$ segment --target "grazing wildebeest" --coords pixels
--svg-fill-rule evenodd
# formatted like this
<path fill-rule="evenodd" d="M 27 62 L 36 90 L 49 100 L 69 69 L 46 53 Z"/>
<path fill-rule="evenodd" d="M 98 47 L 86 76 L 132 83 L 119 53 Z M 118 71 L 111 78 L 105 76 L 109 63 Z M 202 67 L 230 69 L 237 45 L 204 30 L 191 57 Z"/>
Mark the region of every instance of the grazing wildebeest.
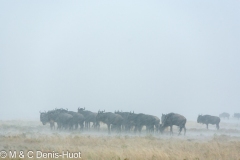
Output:
<path fill-rule="evenodd" d="M 186 129 L 185 125 L 187 120 L 186 119 L 185 117 L 179 114 L 173 113 L 170 113 L 166 114 L 162 114 L 161 120 L 162 122 L 160 129 L 161 132 L 163 132 L 163 131 L 166 127 L 170 126 L 170 132 L 171 136 L 173 134 L 172 127 L 174 125 L 179 126 L 179 134 L 177 135 L 180 135 L 183 128 L 184 128 L 184 136 L 186 133 Z"/>
<path fill-rule="evenodd" d="M 240 113 L 234 113 L 233 117 L 239 119 L 240 117 Z"/>
<path fill-rule="evenodd" d="M 84 108 L 78 108 L 78 113 L 82 114 L 85 118 L 85 127 L 86 129 L 90 129 L 90 125 L 91 121 L 93 123 L 93 127 L 99 129 L 100 125 L 101 124 L 97 123 L 96 119 L 97 113 L 96 113 L 89 111 L 85 110 L 85 106 Z"/>
<path fill-rule="evenodd" d="M 156 128 L 158 128 L 160 121 L 160 119 L 158 117 L 154 116 L 141 113 L 140 114 L 130 113 L 128 116 L 128 120 L 129 122 L 133 122 L 133 123 L 135 127 L 134 132 L 139 131 L 139 133 L 141 133 L 142 127 L 145 126 L 146 126 L 147 133 L 148 132 L 154 131 L 154 125 L 157 131 L 158 129 Z"/>
<path fill-rule="evenodd" d="M 212 124 L 212 125 L 216 124 L 216 128 L 219 129 L 220 118 L 216 116 L 206 115 L 198 115 L 197 122 L 199 123 L 206 124 L 207 130 L 208 128 L 208 124 Z"/>
<path fill-rule="evenodd" d="M 229 120 L 230 114 L 228 113 L 224 112 L 220 114 L 219 117 L 222 118 L 228 118 Z"/>
<path fill-rule="evenodd" d="M 123 123 L 123 117 L 120 115 L 109 112 L 99 111 L 98 112 L 96 119 L 98 123 L 101 122 L 105 123 L 106 125 L 107 123 L 108 130 L 108 134 L 112 133 L 111 132 L 111 125 L 113 125 L 115 129 L 119 131 L 120 133 L 121 131 L 121 127 Z"/>

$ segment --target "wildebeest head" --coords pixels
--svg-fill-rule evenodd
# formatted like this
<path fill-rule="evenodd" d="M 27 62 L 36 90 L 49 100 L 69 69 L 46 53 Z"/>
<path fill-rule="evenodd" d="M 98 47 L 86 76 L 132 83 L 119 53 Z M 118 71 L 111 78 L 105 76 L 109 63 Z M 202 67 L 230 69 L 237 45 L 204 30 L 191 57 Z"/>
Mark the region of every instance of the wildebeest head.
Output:
<path fill-rule="evenodd" d="M 40 112 L 40 120 L 44 126 L 45 125 L 47 125 L 45 124 L 49 121 L 48 116 L 46 112 Z"/>
<path fill-rule="evenodd" d="M 80 108 L 80 106 L 78 109 L 78 113 L 80 113 L 84 111 L 85 110 L 85 106 L 84 108 Z"/>
<path fill-rule="evenodd" d="M 198 115 L 197 122 L 197 123 L 201 123 L 202 119 L 202 115 Z"/>

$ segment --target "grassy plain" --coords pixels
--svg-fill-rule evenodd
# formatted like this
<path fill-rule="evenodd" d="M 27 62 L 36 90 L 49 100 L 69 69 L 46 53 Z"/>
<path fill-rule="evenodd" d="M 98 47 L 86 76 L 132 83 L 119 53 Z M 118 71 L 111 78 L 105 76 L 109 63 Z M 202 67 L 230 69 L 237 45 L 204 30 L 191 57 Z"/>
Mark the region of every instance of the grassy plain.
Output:
<path fill-rule="evenodd" d="M 239 122 L 235 121 L 230 123 L 226 121 L 222 122 L 221 128 L 218 132 L 213 125 L 207 131 L 205 127 L 194 122 L 188 122 L 186 136 L 181 135 L 177 137 L 177 127 L 174 128 L 174 135 L 170 136 L 167 130 L 163 135 L 159 134 L 148 134 L 144 132 L 141 135 L 137 134 L 113 133 L 109 136 L 104 126 L 99 132 L 91 131 L 86 131 L 82 132 L 78 131 L 51 131 L 48 125 L 44 127 L 40 122 L 34 121 L 0 121 L 0 151 L 3 150 L 7 152 L 15 150 L 18 151 L 24 151 L 25 155 L 30 150 L 36 153 L 36 151 L 62 153 L 62 151 L 77 152 L 81 151 L 81 159 L 88 160 L 162 160 L 168 159 L 175 160 L 182 159 L 222 160 L 240 160 L 240 131 Z M 4 159 L 9 160 L 13 158 L 8 157 Z M 54 158 L 56 159 L 68 159 L 66 158 Z M 35 154 L 33 159 L 37 159 Z"/>

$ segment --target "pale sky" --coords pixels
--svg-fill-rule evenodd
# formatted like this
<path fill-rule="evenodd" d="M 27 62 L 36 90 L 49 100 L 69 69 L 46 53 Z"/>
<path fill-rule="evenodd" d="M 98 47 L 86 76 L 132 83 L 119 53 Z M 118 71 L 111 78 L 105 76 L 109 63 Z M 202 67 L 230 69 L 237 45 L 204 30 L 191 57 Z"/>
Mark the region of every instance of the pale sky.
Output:
<path fill-rule="evenodd" d="M 162 113 L 174 112 L 182 114 L 188 119 L 196 120 L 198 114 L 205 114 L 218 115 L 222 112 L 229 112 L 232 116 L 233 112 L 240 112 L 240 1 L 236 0 L 226 1 L 204 1 L 131 1 L 127 0 L 117 1 L 110 1 L 106 0 L 100 1 L 49 1 L 45 0 L 37 1 L 14 1 L 8 0 L 0 2 L 0 120 L 17 119 L 39 119 L 39 111 L 50 110 L 56 108 L 67 108 L 74 111 L 79 107 L 84 107 L 89 110 L 97 112 L 99 109 L 112 112 L 119 110 L 150 114 L 160 117 Z"/>

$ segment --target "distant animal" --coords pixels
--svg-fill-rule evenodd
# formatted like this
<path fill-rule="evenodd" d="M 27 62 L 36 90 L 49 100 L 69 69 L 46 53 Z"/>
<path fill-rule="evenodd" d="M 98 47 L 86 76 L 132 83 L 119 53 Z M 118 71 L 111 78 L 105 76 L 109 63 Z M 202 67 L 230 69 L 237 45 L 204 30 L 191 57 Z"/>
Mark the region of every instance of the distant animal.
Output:
<path fill-rule="evenodd" d="M 59 113 L 55 121 L 56 121 L 58 125 L 58 129 L 63 129 L 61 128 L 67 129 L 71 129 L 73 125 L 73 116 L 71 114 L 65 113 Z"/>
<path fill-rule="evenodd" d="M 208 128 L 208 124 L 212 124 L 212 125 L 216 124 L 216 128 L 219 129 L 220 118 L 216 116 L 206 115 L 198 115 L 197 122 L 198 123 L 206 124 L 207 130 Z"/>
<path fill-rule="evenodd" d="M 81 127 L 81 129 L 83 129 L 84 117 L 84 116 L 79 113 L 71 111 L 66 110 L 68 109 L 64 109 L 60 108 L 62 109 L 57 109 L 48 111 L 47 113 L 49 122 L 53 123 L 54 124 L 56 122 L 58 126 L 57 129 L 61 129 L 63 128 L 72 130 L 75 125 L 75 129 L 77 129 L 79 124 Z"/>
<path fill-rule="evenodd" d="M 72 130 L 74 125 L 76 130 L 77 128 L 78 130 L 78 126 L 79 124 L 82 131 L 84 128 L 84 123 L 85 119 L 83 115 L 77 112 L 71 111 L 67 111 L 69 112 L 65 112 L 73 116 L 72 123 L 69 123 L 72 125 L 70 127 Z"/>
<path fill-rule="evenodd" d="M 224 112 L 220 114 L 219 117 L 222 118 L 228 118 L 229 120 L 230 114 L 228 113 Z"/>
<path fill-rule="evenodd" d="M 90 125 L 91 121 L 93 123 L 93 127 L 97 129 L 99 129 L 100 125 L 101 124 L 97 123 L 96 119 L 97 113 L 92 112 L 87 110 L 85 110 L 85 106 L 84 108 L 78 108 L 78 113 L 82 114 L 85 118 L 85 128 L 86 130 L 90 129 Z"/>
<path fill-rule="evenodd" d="M 123 119 L 122 129 L 126 132 L 131 132 L 129 131 L 133 128 L 133 124 L 129 121 L 128 122 L 128 117 L 131 112 L 124 112 L 120 111 L 116 111 L 113 113 L 118 114 L 122 116 L 124 120 Z"/>
<path fill-rule="evenodd" d="M 240 113 L 234 113 L 233 117 L 239 119 L 240 119 Z"/>
<path fill-rule="evenodd" d="M 138 130 L 139 133 L 141 133 L 142 129 L 143 126 L 147 126 L 146 127 L 147 132 L 154 132 L 154 128 L 155 126 L 157 132 L 159 126 L 160 120 L 158 117 L 151 115 L 149 115 L 141 113 L 140 114 L 130 113 L 128 116 L 128 121 L 133 123 L 135 127 L 134 130 L 135 134 Z"/>
<path fill-rule="evenodd" d="M 108 134 L 112 133 L 111 132 L 111 127 L 112 129 L 111 125 L 113 125 L 113 128 L 120 132 L 121 132 L 121 127 L 123 123 L 123 119 L 124 120 L 122 116 L 120 115 L 109 112 L 102 111 L 98 111 L 98 113 L 96 119 L 98 123 L 101 122 L 105 123 L 106 125 L 107 123 L 108 130 Z"/>
<path fill-rule="evenodd" d="M 162 123 L 160 126 L 160 131 L 163 132 L 166 127 L 170 126 L 170 132 L 171 136 L 173 134 L 173 130 L 172 129 L 173 125 L 179 126 L 179 131 L 178 135 L 180 135 L 183 128 L 184 130 L 184 136 L 186 133 L 186 129 L 185 125 L 187 121 L 187 119 L 183 116 L 179 114 L 173 113 L 170 113 L 166 114 L 162 114 L 162 115 L 161 119 Z"/>

